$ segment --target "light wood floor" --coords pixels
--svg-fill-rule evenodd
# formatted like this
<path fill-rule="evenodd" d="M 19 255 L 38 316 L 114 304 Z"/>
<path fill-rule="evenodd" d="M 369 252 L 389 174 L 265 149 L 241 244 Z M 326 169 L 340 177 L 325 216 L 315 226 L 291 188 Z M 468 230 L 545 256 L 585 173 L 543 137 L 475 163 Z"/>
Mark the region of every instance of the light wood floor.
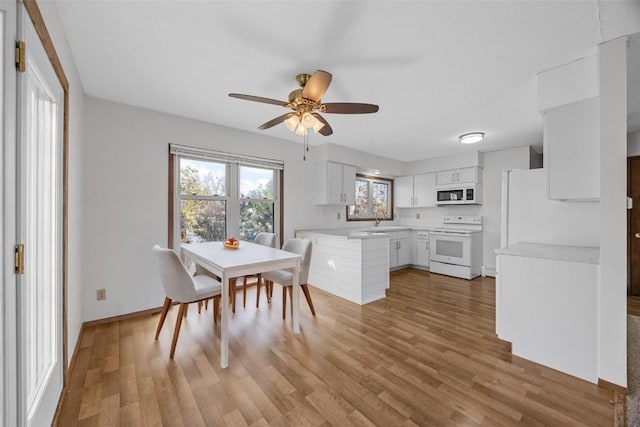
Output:
<path fill-rule="evenodd" d="M 271 307 L 262 299 L 259 310 L 255 308 L 255 288 L 250 289 L 247 308 L 242 310 L 241 299 L 231 326 L 229 369 L 219 368 L 219 324 L 213 329 L 211 308 L 199 315 L 193 305 L 183 326 L 174 361 L 168 358 L 172 330 L 177 308 L 172 309 L 158 341 L 153 340 L 158 314 L 85 328 L 79 343 L 79 350 L 59 416 L 58 426 L 134 425 L 198 426 L 202 425 L 365 426 L 438 425 L 512 425 L 605 426 L 613 424 L 613 392 L 511 355 L 508 345 L 494 335 L 494 280 L 486 278 L 467 281 L 410 269 L 392 273 L 387 299 L 361 307 L 312 288 L 312 295 L 318 315 L 312 318 L 305 301 L 301 300 L 301 335 L 293 335 L 290 320 L 281 320 L 281 289 L 276 286 Z"/>

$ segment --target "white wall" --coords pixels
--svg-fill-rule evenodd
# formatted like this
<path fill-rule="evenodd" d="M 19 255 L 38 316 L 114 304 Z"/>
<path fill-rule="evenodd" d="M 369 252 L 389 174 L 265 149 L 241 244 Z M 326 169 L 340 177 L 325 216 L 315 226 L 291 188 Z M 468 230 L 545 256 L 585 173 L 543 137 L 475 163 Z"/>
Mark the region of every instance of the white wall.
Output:
<path fill-rule="evenodd" d="M 627 38 L 625 37 L 599 45 L 601 133 L 600 137 L 601 195 L 600 202 L 601 210 L 600 243 L 601 263 L 600 286 L 600 379 L 622 386 L 627 385 L 626 320 L 627 260 L 626 245 L 626 201 L 627 191 L 626 187 L 627 137 L 626 133 L 627 101 L 626 50 Z"/>
<path fill-rule="evenodd" d="M 640 156 L 640 131 L 632 133 L 627 135 L 627 156 L 629 157 L 636 156 Z"/>
<path fill-rule="evenodd" d="M 284 183 L 284 237 L 293 237 L 295 229 L 328 228 L 347 225 L 344 218 L 345 208 L 316 206 L 312 204 L 312 161 L 326 159 L 327 147 L 312 147 L 306 162 L 302 161 L 302 139 L 300 144 L 124 105 L 88 97 L 85 100 L 85 137 L 83 187 L 82 257 L 84 290 L 83 301 L 83 319 L 87 321 L 134 312 L 160 306 L 164 295 L 152 256 L 151 248 L 155 244 L 167 245 L 168 201 L 168 144 L 173 143 L 249 155 L 280 159 L 285 162 Z M 107 300 L 96 302 L 96 289 L 106 288 Z M 391 161 L 380 168 L 393 169 L 395 164 Z M 336 212 L 341 212 L 341 220 L 336 220 Z M 355 227 L 369 224 L 349 223 Z"/>
<path fill-rule="evenodd" d="M 82 164 L 83 142 L 82 130 L 83 126 L 84 96 L 82 85 L 64 32 L 55 2 L 37 2 L 69 83 L 69 127 L 68 224 L 68 258 L 67 308 L 68 354 L 70 363 L 79 334 L 82 322 L 82 302 L 83 284 L 81 274 L 83 250 L 81 246 L 81 236 L 83 215 L 82 206 L 82 193 L 83 175 Z"/>
<path fill-rule="evenodd" d="M 406 168 L 413 173 L 421 173 L 439 170 L 438 164 L 461 167 L 484 165 L 482 191 L 483 205 L 451 206 L 445 206 L 429 208 L 403 209 L 397 209 L 400 224 L 421 227 L 440 226 L 442 217 L 446 215 L 483 215 L 483 264 L 488 275 L 495 275 L 496 257 L 492 250 L 500 247 L 501 195 L 501 172 L 506 169 L 528 169 L 530 165 L 530 146 L 524 146 L 516 148 L 483 153 L 479 156 L 474 152 L 466 156 L 447 156 L 438 158 L 440 162 L 423 161 L 413 162 Z M 415 218 L 417 214 L 421 215 L 419 219 Z"/>

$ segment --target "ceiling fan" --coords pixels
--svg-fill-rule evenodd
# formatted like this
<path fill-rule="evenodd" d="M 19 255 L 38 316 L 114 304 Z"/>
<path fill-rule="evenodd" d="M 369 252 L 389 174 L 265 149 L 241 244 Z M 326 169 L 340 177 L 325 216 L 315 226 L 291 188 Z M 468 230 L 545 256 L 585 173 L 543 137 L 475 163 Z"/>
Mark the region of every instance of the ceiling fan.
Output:
<path fill-rule="evenodd" d="M 288 102 L 256 96 L 233 93 L 229 93 L 229 97 L 277 105 L 293 110 L 275 118 L 259 126 L 258 129 L 264 130 L 284 122 L 288 129 L 299 135 L 307 135 L 308 128 L 312 130 L 325 136 L 331 135 L 333 131 L 330 125 L 319 113 L 336 114 L 357 114 L 374 113 L 379 110 L 378 105 L 361 103 L 349 103 L 345 102 L 335 103 L 322 103 L 321 99 L 330 85 L 332 78 L 331 74 L 322 70 L 318 70 L 311 75 L 307 74 L 299 74 L 295 77 L 301 87 L 289 93 Z"/>

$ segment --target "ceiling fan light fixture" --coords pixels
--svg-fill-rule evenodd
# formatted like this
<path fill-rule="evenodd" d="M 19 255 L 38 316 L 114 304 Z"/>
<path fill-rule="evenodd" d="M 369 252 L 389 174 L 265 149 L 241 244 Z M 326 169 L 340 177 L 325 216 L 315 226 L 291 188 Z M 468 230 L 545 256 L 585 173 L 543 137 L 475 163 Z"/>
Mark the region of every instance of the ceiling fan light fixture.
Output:
<path fill-rule="evenodd" d="M 465 144 L 472 144 L 477 143 L 483 140 L 485 134 L 482 132 L 473 132 L 471 133 L 464 134 L 460 136 L 459 137 L 459 142 Z"/>
<path fill-rule="evenodd" d="M 292 115 L 292 116 L 285 120 L 284 123 L 288 129 L 292 132 L 295 132 L 297 127 L 299 126 L 300 122 L 297 116 L 296 115 Z"/>
<path fill-rule="evenodd" d="M 317 133 L 325 126 L 325 124 L 314 118 L 315 120 L 315 124 L 314 122 L 313 129 L 316 134 Z"/>

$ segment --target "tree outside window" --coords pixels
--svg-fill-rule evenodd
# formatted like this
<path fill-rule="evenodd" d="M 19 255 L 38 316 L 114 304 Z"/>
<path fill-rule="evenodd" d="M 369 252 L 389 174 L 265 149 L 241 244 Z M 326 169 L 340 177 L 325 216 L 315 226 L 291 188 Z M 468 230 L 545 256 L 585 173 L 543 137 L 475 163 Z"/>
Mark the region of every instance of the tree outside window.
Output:
<path fill-rule="evenodd" d="M 371 177 L 363 175 L 356 175 L 356 204 L 352 206 L 347 207 L 347 221 L 360 220 L 375 220 L 377 218 L 383 220 L 391 220 L 393 215 L 392 196 L 392 180 L 376 177 Z"/>

